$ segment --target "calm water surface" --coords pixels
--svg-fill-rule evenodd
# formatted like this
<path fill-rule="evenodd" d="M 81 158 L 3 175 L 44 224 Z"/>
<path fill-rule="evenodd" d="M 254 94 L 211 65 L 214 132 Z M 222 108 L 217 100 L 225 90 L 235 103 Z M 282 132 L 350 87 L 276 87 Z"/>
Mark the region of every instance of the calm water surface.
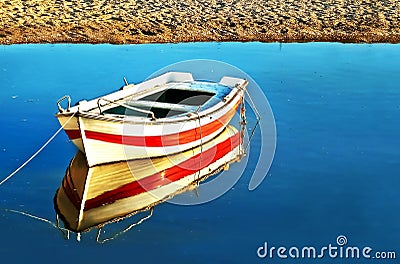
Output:
<path fill-rule="evenodd" d="M 54 221 L 53 196 L 75 151 L 64 133 L 60 134 L 38 157 L 7 183 L 0 187 L 0 258 L 2 262 L 39 260 L 45 263 L 108 263 L 118 261 L 130 263 L 174 262 L 179 263 L 363 263 L 367 260 L 351 260 L 338 258 L 283 260 L 278 257 L 259 259 L 255 250 L 266 242 L 271 246 L 297 247 L 312 246 L 320 248 L 329 244 L 336 245 L 338 235 L 346 235 L 349 246 L 370 247 L 377 251 L 395 251 L 400 259 L 400 137 L 400 45 L 299 44 L 223 43 L 190 43 L 154 45 L 22 45 L 0 46 L 0 175 L 3 179 L 44 143 L 59 127 L 54 115 L 56 111 L 55 101 L 65 94 L 70 94 L 75 101 L 104 94 L 120 87 L 124 75 L 130 82 L 139 82 L 157 70 L 172 63 L 190 59 L 213 59 L 232 64 L 252 76 L 266 94 L 275 116 L 277 128 L 277 148 L 274 161 L 266 179 L 254 192 L 247 189 L 250 176 L 245 173 L 233 189 L 218 199 L 204 205 L 187 207 L 165 204 L 156 207 L 153 218 L 110 243 L 99 245 L 94 242 L 95 231 L 85 235 L 79 244 L 75 239 L 64 240 L 60 232 L 47 223 L 3 210 L 16 209 Z M 396 263 L 395 261 L 374 259 L 367 262 L 380 263 Z"/>

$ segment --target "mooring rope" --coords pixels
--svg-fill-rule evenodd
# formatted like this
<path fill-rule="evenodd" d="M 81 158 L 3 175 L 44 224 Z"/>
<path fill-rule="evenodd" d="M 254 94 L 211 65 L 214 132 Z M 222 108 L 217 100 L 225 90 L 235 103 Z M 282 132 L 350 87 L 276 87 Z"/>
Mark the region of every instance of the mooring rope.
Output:
<path fill-rule="evenodd" d="M 2 208 L 3 211 L 8 212 L 19 214 L 30 218 L 44 222 L 49 224 L 53 227 L 59 230 L 63 233 L 64 237 L 64 238 L 68 239 L 69 237 L 69 230 L 65 228 L 60 227 L 58 224 L 58 214 L 57 217 L 57 224 L 56 224 L 49 220 L 26 212 L 13 209 L 4 209 Z"/>
<path fill-rule="evenodd" d="M 250 104 L 252 108 L 255 113 L 257 121 L 254 127 L 253 127 L 251 135 L 250 134 L 249 139 L 245 148 L 245 150 L 246 152 L 250 144 L 251 140 L 255 133 L 255 131 L 260 122 L 261 116 L 258 111 L 256 107 L 254 102 L 253 101 L 251 96 L 247 89 L 245 89 L 245 93 L 246 93 L 249 99 L 250 103 Z"/>
<path fill-rule="evenodd" d="M 28 159 L 21 165 L 9 175 L 0 182 L 0 186 L 3 184 L 16 174 L 32 160 L 53 140 L 72 118 L 75 116 L 76 112 L 71 115 L 71 116 L 53 135 L 45 142 L 43 146 L 42 146 Z"/>
<path fill-rule="evenodd" d="M 198 175 L 196 180 L 198 180 L 200 178 L 201 174 L 202 163 L 203 149 L 203 140 L 202 133 L 201 118 L 199 114 L 199 111 L 201 106 L 199 106 L 196 111 L 196 113 L 198 117 L 199 126 L 200 132 L 200 155 L 199 166 L 199 170 Z"/>
<path fill-rule="evenodd" d="M 102 232 L 102 227 L 99 228 L 98 231 L 96 239 L 96 242 L 102 244 L 108 241 L 114 240 L 116 238 L 121 235 L 125 233 L 135 226 L 140 224 L 144 222 L 146 220 L 150 218 L 153 214 L 154 207 L 152 207 L 151 206 L 149 215 L 140 219 L 140 220 L 128 226 L 128 227 L 111 237 L 100 240 L 101 230 Z"/>
<path fill-rule="evenodd" d="M 243 149 L 244 143 L 245 131 L 247 123 L 246 116 L 245 100 L 244 95 L 241 101 L 240 114 L 240 119 L 239 124 L 241 129 L 240 130 L 240 137 L 239 152 L 241 156 L 244 156 L 247 149 Z"/>

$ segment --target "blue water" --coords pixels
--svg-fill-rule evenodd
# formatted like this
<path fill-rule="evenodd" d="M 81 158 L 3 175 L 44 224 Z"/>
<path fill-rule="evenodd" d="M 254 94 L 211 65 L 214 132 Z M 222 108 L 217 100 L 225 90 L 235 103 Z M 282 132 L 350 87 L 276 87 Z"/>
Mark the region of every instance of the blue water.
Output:
<path fill-rule="evenodd" d="M 250 175 L 245 173 L 232 190 L 216 200 L 199 206 L 181 206 L 165 204 L 157 206 L 151 219 L 112 242 L 101 245 L 95 243 L 95 231 L 85 235 L 79 244 L 75 239 L 64 240 L 61 233 L 47 223 L 3 210 L 14 209 L 54 221 L 53 197 L 76 150 L 64 134 L 60 134 L 41 154 L 12 179 L 0 187 L 0 258 L 2 262 L 39 260 L 43 263 L 107 263 L 121 261 L 132 263 L 174 262 L 179 263 L 327 263 L 397 263 L 393 260 L 364 259 L 354 260 L 340 258 L 300 259 L 258 258 L 256 250 L 266 242 L 272 247 L 311 246 L 320 248 L 329 244 L 336 245 L 338 235 L 346 235 L 349 246 L 370 247 L 377 251 L 395 251 L 400 258 L 400 45 L 361 45 L 324 43 L 302 44 L 222 43 L 189 43 L 184 44 L 136 45 L 22 45 L 0 46 L 0 122 L 1 126 L 0 151 L 0 175 L 3 179 L 44 143 L 59 126 L 55 118 L 56 100 L 66 94 L 71 95 L 74 102 L 83 98 L 92 98 L 121 87 L 123 75 L 131 82 L 140 82 L 154 72 L 172 63 L 190 59 L 213 59 L 232 64 L 249 74 L 265 92 L 274 113 L 277 129 L 277 147 L 275 157 L 267 177 L 255 191 L 248 191 Z"/>

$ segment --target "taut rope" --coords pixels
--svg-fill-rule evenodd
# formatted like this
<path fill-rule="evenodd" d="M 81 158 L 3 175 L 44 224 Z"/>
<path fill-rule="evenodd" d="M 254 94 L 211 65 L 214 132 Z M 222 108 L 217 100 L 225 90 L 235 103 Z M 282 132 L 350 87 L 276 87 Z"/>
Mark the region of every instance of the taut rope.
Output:
<path fill-rule="evenodd" d="M 30 218 L 44 222 L 49 224 L 53 227 L 59 230 L 63 233 L 65 239 L 69 239 L 69 230 L 65 228 L 63 228 L 59 226 L 59 221 L 58 216 L 57 214 L 56 223 L 53 223 L 53 222 L 49 220 L 26 212 L 13 209 L 0 209 L 6 212 L 9 212 L 19 214 Z"/>
<path fill-rule="evenodd" d="M 0 182 L 0 186 L 3 184 L 16 174 L 32 160 L 50 143 L 74 116 L 75 116 L 76 112 L 71 115 L 71 116 L 53 135 L 45 142 L 43 146 L 38 149 L 34 154 L 21 165 L 9 175 Z"/>
<path fill-rule="evenodd" d="M 252 108 L 255 113 L 257 121 L 253 129 L 246 146 L 245 149 L 246 152 L 248 147 L 249 147 L 251 140 L 255 133 L 255 131 L 260 122 L 261 117 L 253 101 L 251 96 L 247 90 L 246 88 L 245 91 L 245 92 L 248 96 L 250 103 L 250 104 Z"/>
<path fill-rule="evenodd" d="M 151 217 L 153 213 L 154 207 L 151 207 L 148 215 L 142 218 L 138 221 L 130 225 L 126 228 L 118 233 L 111 237 L 106 238 L 101 240 L 100 237 L 102 229 L 103 226 L 98 229 L 96 240 L 97 243 L 102 244 L 108 241 L 114 240 L 116 238 L 121 235 L 125 233 L 135 226 L 140 224 Z"/>
<path fill-rule="evenodd" d="M 198 118 L 200 133 L 200 152 L 199 169 L 197 179 L 199 179 L 201 174 L 202 163 L 203 151 L 203 137 L 202 133 L 201 118 L 199 114 L 199 111 L 201 106 L 200 105 L 196 111 L 196 115 L 197 113 Z"/>

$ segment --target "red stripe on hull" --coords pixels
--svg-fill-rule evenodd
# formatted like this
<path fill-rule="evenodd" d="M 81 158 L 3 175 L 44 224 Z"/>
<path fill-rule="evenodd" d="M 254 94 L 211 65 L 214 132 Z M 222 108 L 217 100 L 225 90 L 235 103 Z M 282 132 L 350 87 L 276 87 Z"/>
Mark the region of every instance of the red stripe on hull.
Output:
<path fill-rule="evenodd" d="M 65 130 L 66 133 L 70 140 L 72 140 L 76 139 L 81 138 L 81 135 L 80 130 Z"/>
<path fill-rule="evenodd" d="M 140 180 L 130 183 L 129 183 L 114 190 L 108 191 L 96 197 L 86 201 L 84 210 L 89 210 L 107 204 L 109 204 L 121 199 L 126 198 L 150 191 L 156 188 L 167 185 L 195 173 L 220 159 L 240 144 L 239 132 L 235 134 L 235 135 L 202 153 L 195 156 L 175 166 L 149 176 Z"/>
<path fill-rule="evenodd" d="M 72 179 L 70 169 L 69 171 L 69 167 L 68 170 L 62 182 L 62 187 L 67 196 L 70 201 L 74 206 L 77 210 L 80 210 L 81 203 L 81 199 L 77 193 Z"/>
<path fill-rule="evenodd" d="M 203 126 L 200 128 L 198 127 L 191 130 L 186 131 L 174 134 L 165 135 L 149 136 L 134 136 L 118 135 L 99 132 L 93 131 L 85 131 L 85 135 L 87 139 L 90 139 L 119 144 L 142 147 L 160 147 L 175 146 L 189 143 L 198 140 L 211 134 L 221 128 L 227 125 L 233 117 L 236 112 L 239 105 L 240 101 L 230 110 L 223 116 L 221 118 Z"/>

